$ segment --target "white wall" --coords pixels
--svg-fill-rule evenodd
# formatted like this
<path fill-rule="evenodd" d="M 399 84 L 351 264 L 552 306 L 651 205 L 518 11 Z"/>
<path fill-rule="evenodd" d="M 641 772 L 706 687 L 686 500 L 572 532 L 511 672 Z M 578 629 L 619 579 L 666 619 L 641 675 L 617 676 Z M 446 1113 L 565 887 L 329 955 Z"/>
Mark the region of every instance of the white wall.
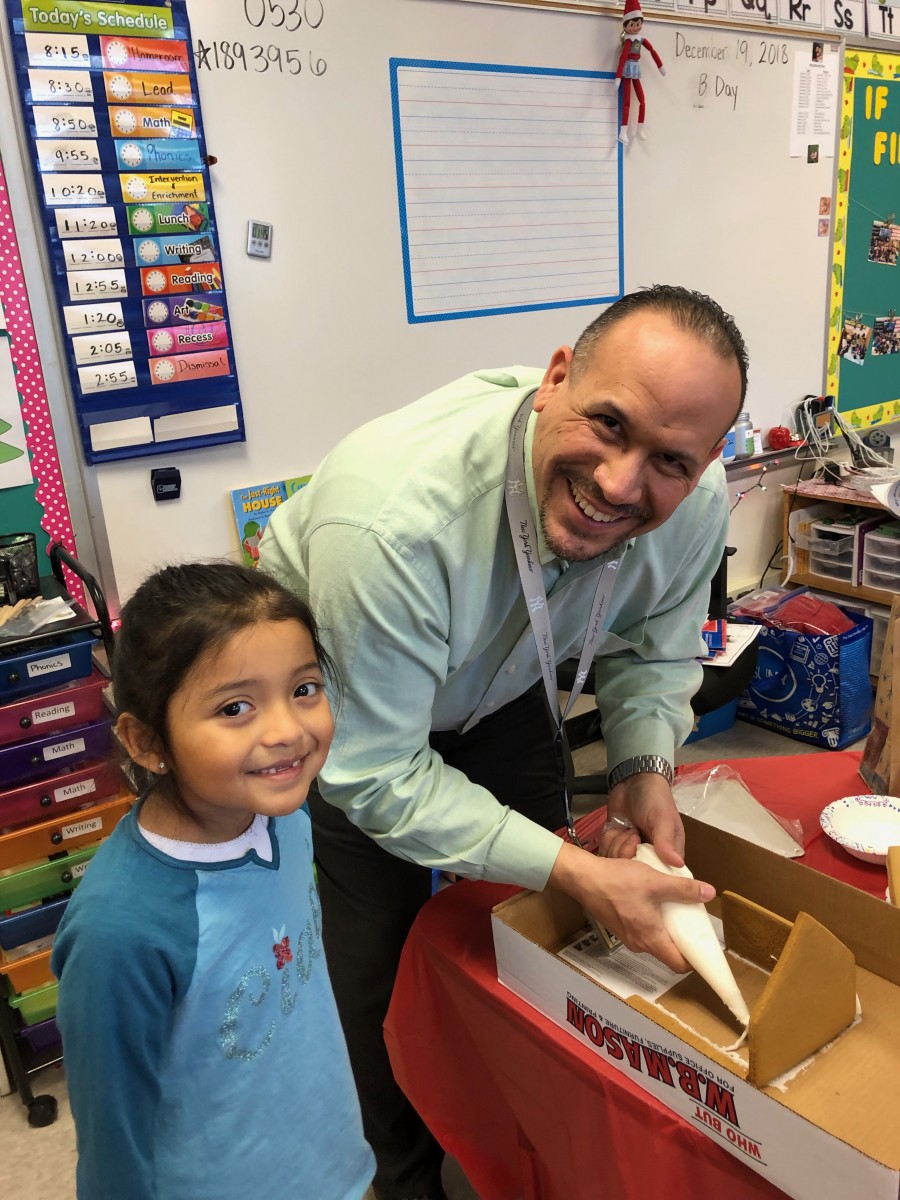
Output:
<path fill-rule="evenodd" d="M 220 160 L 211 171 L 248 442 L 108 465 L 83 472 L 96 486 L 120 595 L 125 598 L 148 569 L 167 560 L 231 553 L 238 547 L 226 495 L 232 488 L 310 472 L 339 437 L 374 415 L 391 410 L 471 369 L 517 362 L 546 363 L 556 345 L 573 342 L 594 312 L 577 308 L 408 325 L 405 311 L 388 62 L 394 56 L 597 70 L 615 69 L 620 23 L 614 18 L 435 0 L 324 0 L 326 18 L 318 30 L 298 33 L 297 43 L 329 62 L 322 77 L 199 72 L 208 150 Z M 832 159 L 813 165 L 787 156 L 793 54 L 809 52 L 809 43 L 778 36 L 790 60 L 772 67 L 754 62 L 762 35 L 693 30 L 648 22 L 645 30 L 668 65 L 665 79 L 646 65 L 649 141 L 630 145 L 624 159 L 625 288 L 663 280 L 705 289 L 734 313 L 752 351 L 750 413 L 763 429 L 778 423 L 803 394 L 821 390 L 828 240 L 815 237 L 818 197 L 832 190 Z M 242 0 L 188 0 L 194 41 L 278 42 L 280 34 L 247 26 Z M 182 499 L 157 505 L 150 496 L 150 468 L 171 463 L 182 470 Z M 272 261 L 250 260 L 243 251 L 248 217 L 275 223 Z M 739 510 L 740 538 L 764 564 L 773 546 Z M 725 53 L 713 66 L 679 54 L 685 38 Z M 714 97 L 716 74 L 738 95 Z M 746 63 L 737 54 L 738 37 L 749 39 Z M 706 95 L 700 98 L 702 71 L 708 72 Z"/>

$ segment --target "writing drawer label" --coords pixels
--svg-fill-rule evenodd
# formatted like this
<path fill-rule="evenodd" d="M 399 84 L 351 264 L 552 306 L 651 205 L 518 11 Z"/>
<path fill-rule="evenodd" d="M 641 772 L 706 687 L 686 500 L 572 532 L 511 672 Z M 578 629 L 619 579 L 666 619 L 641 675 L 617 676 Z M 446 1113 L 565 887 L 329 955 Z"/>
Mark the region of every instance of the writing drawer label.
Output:
<path fill-rule="evenodd" d="M 96 817 L 91 819 L 82 821 L 65 826 L 60 831 L 63 839 L 69 839 L 77 837 L 93 832 L 101 832 L 103 825 L 102 818 Z"/>
<path fill-rule="evenodd" d="M 72 878 L 75 879 L 80 878 L 85 872 L 90 863 L 90 859 L 88 862 L 81 863 L 75 866 L 71 870 Z"/>

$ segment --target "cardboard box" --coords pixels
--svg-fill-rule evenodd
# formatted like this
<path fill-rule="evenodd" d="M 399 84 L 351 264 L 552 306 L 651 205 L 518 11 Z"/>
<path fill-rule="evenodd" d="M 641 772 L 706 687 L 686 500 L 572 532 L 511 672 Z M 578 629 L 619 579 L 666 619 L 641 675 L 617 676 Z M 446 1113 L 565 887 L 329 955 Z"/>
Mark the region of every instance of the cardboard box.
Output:
<path fill-rule="evenodd" d="M 586 929 L 580 906 L 558 892 L 522 893 L 496 907 L 492 920 L 500 981 L 729 1152 L 797 1200 L 898 1200 L 900 1183 L 900 908 L 685 816 L 689 867 L 721 893 L 729 890 L 791 923 L 806 912 L 849 949 L 856 960 L 855 982 L 863 1017 L 781 1084 L 755 1088 L 747 1079 L 746 1048 L 740 1065 L 720 1048 L 736 1038 L 736 1026 L 718 1000 L 694 974 L 686 977 L 655 1005 L 633 997 L 624 1000 L 557 955 Z M 731 960 L 751 1008 L 751 1024 L 757 1021 L 757 996 L 764 982 L 748 989 L 749 964 Z M 806 1001 L 811 1021 L 819 1011 L 814 982 Z"/>

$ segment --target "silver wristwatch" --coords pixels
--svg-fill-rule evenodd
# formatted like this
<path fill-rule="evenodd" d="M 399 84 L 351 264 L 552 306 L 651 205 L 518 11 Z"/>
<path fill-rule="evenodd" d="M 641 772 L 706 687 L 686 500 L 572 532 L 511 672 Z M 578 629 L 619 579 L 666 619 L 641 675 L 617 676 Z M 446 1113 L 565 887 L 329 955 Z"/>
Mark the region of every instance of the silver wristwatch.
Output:
<path fill-rule="evenodd" d="M 632 775 L 640 773 L 657 773 L 663 775 L 671 786 L 674 778 L 672 766 L 665 758 L 659 755 L 641 755 L 627 759 L 615 766 L 608 774 L 607 785 L 610 792 L 615 786 Z"/>

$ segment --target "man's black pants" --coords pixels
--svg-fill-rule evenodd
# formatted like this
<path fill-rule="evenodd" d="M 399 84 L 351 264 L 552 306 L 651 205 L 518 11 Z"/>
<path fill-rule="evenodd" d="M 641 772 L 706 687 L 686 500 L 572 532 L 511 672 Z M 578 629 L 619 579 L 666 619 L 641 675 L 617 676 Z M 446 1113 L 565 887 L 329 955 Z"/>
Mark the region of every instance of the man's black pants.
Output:
<path fill-rule="evenodd" d="M 418 911 L 431 894 L 431 870 L 393 856 L 356 828 L 339 809 L 325 803 L 313 788 L 309 798 L 322 907 L 325 953 L 361 1102 L 365 1133 L 378 1159 L 375 1187 L 379 1200 L 439 1196 L 442 1151 L 394 1081 L 382 1031 L 402 948 Z M 443 759 L 509 806 L 547 829 L 558 829 L 564 821 L 557 761 L 542 686 L 536 687 L 466 733 L 435 732 L 430 743 Z"/>

